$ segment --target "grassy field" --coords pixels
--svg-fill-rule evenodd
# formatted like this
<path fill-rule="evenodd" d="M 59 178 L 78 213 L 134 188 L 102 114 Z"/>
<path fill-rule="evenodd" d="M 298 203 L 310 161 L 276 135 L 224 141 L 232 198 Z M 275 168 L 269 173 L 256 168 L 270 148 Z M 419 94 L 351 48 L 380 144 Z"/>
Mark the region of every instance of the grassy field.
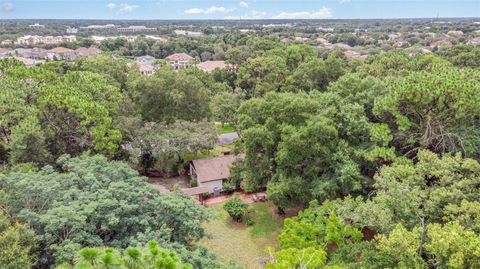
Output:
<path fill-rule="evenodd" d="M 223 128 L 221 124 L 216 124 L 217 129 L 219 134 L 222 134 L 235 132 L 235 129 L 233 125 L 227 123 L 223 125 Z"/>
<path fill-rule="evenodd" d="M 262 259 L 265 258 L 265 248 L 270 246 L 277 247 L 277 237 L 281 229 L 284 219 L 273 213 L 275 209 L 272 203 L 256 203 L 251 205 L 249 214 L 254 221 L 254 225 L 248 226 L 242 223 L 237 223 L 233 221 L 223 209 L 223 203 L 210 206 L 217 214 L 217 218 L 206 224 L 205 228 L 209 236 L 201 242 L 217 255 L 219 260 L 227 262 L 233 260 L 246 268 L 251 269 L 262 268 Z"/>

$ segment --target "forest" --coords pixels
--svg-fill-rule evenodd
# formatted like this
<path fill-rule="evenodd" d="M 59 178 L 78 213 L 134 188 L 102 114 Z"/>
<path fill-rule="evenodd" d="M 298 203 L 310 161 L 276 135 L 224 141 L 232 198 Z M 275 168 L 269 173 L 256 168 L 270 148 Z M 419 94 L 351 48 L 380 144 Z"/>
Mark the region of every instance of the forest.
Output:
<path fill-rule="evenodd" d="M 0 268 L 18 269 L 29 268 L 164 268 L 227 269 L 242 268 L 237 263 L 219 261 L 212 252 L 197 242 L 207 236 L 203 224 L 213 217 L 213 212 L 179 191 L 162 195 L 147 183 L 145 175 L 153 171 L 172 174 L 186 174 L 191 159 L 213 151 L 218 133 L 215 123 L 232 124 L 239 135 L 232 152 L 245 156 L 230 168 L 229 185 L 249 193 L 264 190 L 280 215 L 295 207 L 302 208 L 297 216 L 285 219 L 276 248 L 267 249 L 266 269 L 305 268 L 480 268 L 480 47 L 461 44 L 424 54 L 402 49 L 379 51 L 365 59 L 351 59 L 338 49 L 327 50 L 307 44 L 283 43 L 269 36 L 228 35 L 199 42 L 183 37 L 165 44 L 130 44 L 107 41 L 99 46 L 106 52 L 96 57 L 78 58 L 73 62 L 53 61 L 29 69 L 15 59 L 0 59 Z M 154 57 L 163 58 L 172 52 L 193 52 L 202 60 L 225 60 L 231 67 L 207 73 L 194 67 L 176 71 L 164 63 L 155 74 L 146 77 L 130 65 L 127 57 L 155 53 Z"/>

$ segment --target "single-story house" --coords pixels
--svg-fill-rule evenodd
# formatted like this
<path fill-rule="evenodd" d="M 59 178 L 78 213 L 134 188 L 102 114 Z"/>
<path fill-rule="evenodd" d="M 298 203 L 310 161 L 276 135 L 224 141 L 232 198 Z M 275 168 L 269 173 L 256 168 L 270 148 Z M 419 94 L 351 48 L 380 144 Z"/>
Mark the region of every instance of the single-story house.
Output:
<path fill-rule="evenodd" d="M 209 193 L 218 194 L 223 188 L 223 183 L 226 182 L 229 177 L 229 169 L 233 162 L 242 158 L 242 156 L 238 155 L 224 155 L 224 156 L 195 160 L 190 163 L 190 174 L 192 178 L 196 180 L 199 187 L 206 187 Z"/>

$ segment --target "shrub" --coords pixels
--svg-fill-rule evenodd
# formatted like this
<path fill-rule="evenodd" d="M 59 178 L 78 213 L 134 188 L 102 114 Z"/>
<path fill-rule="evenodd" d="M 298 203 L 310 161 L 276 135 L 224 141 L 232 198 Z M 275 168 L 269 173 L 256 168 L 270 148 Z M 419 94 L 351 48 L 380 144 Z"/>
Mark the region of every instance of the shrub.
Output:
<path fill-rule="evenodd" d="M 249 206 L 236 195 L 225 203 L 223 207 L 224 209 L 235 221 L 240 222 L 242 221 L 242 217 L 243 217 L 248 207 Z"/>
<path fill-rule="evenodd" d="M 246 225 L 251 226 L 254 224 L 254 221 L 252 217 L 247 215 L 244 217 L 244 221 Z"/>

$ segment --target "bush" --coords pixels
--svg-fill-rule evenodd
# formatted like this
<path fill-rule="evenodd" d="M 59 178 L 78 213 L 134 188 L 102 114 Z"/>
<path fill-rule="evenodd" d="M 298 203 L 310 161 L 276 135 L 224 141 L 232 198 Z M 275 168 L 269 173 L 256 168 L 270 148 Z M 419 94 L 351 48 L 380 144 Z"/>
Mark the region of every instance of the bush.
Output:
<path fill-rule="evenodd" d="M 198 185 L 197 181 L 196 180 L 192 178 L 189 182 L 189 187 L 191 188 L 199 186 Z"/>
<path fill-rule="evenodd" d="M 226 182 L 224 183 L 223 184 L 223 191 L 227 193 L 228 193 L 232 192 L 235 188 L 234 184 L 230 182 Z"/>
<path fill-rule="evenodd" d="M 240 222 L 242 221 L 242 217 L 243 217 L 248 207 L 248 204 L 247 204 L 243 201 L 236 195 L 225 203 L 223 207 L 224 209 L 235 221 Z"/>
<path fill-rule="evenodd" d="M 246 225 L 251 226 L 254 224 L 254 221 L 252 217 L 247 215 L 244 217 L 244 221 Z"/>

